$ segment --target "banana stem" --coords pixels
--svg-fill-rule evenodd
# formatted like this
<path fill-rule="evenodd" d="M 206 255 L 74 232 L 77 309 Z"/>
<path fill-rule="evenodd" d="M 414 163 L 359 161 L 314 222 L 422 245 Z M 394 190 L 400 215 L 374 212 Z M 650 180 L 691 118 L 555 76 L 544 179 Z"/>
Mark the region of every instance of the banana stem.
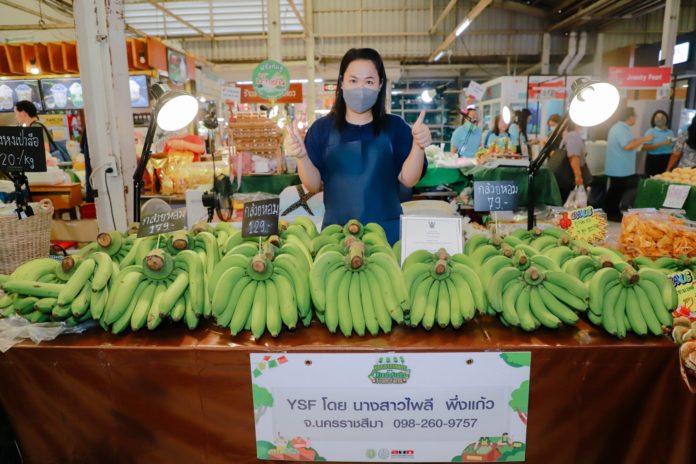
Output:
<path fill-rule="evenodd" d="M 435 265 L 434 269 L 436 274 L 440 275 L 444 274 L 447 270 L 447 264 L 446 260 L 442 259 L 439 259 L 435 264 Z"/>
<path fill-rule="evenodd" d="M 437 260 L 447 260 L 448 256 L 449 256 L 447 252 L 444 248 L 440 248 L 437 252 Z"/>
<path fill-rule="evenodd" d="M 496 235 L 491 240 L 491 244 L 496 247 L 500 247 L 503 242 L 502 238 L 501 237 Z"/>
<path fill-rule="evenodd" d="M 351 224 L 348 229 L 348 230 L 351 234 L 356 235 L 360 232 L 360 227 L 356 224 Z"/>
<path fill-rule="evenodd" d="M 101 233 L 97 236 L 97 242 L 101 247 L 106 248 L 110 246 L 112 242 L 112 237 L 109 233 L 105 232 Z"/>
<path fill-rule="evenodd" d="M 275 246 L 269 241 L 264 242 L 261 247 L 261 254 L 266 257 L 269 261 L 273 261 L 275 257 Z"/>
<path fill-rule="evenodd" d="M 562 246 L 566 246 L 570 243 L 570 239 L 569 237 L 564 235 L 559 240 L 559 245 Z"/>
<path fill-rule="evenodd" d="M 634 268 L 629 265 L 622 270 L 620 277 L 621 282 L 623 286 L 628 287 L 633 285 L 637 283 L 640 278 L 638 272 Z"/>
<path fill-rule="evenodd" d="M 513 256 L 514 252 L 514 251 L 511 247 L 507 246 L 504 246 L 503 249 L 503 255 L 506 257 L 510 258 Z"/>
<path fill-rule="evenodd" d="M 63 259 L 63 260 L 61 264 L 61 267 L 64 272 L 70 272 L 74 267 L 76 263 L 74 258 L 72 256 L 68 256 Z"/>
<path fill-rule="evenodd" d="M 207 230 L 207 224 L 196 223 L 193 227 L 191 231 L 194 237 L 199 234 L 199 233 Z"/>
<path fill-rule="evenodd" d="M 517 262 L 518 264 L 523 266 L 527 264 L 528 262 L 528 258 L 525 253 L 521 250 L 516 254 Z"/>
<path fill-rule="evenodd" d="M 613 262 L 610 257 L 604 255 L 600 257 L 601 267 L 601 268 L 605 268 L 612 267 L 614 266 Z"/>
<path fill-rule="evenodd" d="M 275 246 L 280 246 L 280 237 L 277 235 L 273 235 L 269 237 L 268 242 Z"/>
<path fill-rule="evenodd" d="M 149 269 L 156 272 L 162 270 L 165 265 L 165 258 L 162 250 L 157 249 L 152 251 L 146 256 L 145 261 L 146 264 Z"/>
<path fill-rule="evenodd" d="M 254 271 L 261 274 L 265 272 L 266 268 L 266 260 L 265 256 L 261 256 L 257 255 L 252 258 L 252 261 L 251 266 Z"/>
<path fill-rule="evenodd" d="M 362 267 L 364 263 L 365 248 L 363 243 L 357 240 L 350 244 L 348 252 L 346 259 L 351 269 L 356 270 Z"/>

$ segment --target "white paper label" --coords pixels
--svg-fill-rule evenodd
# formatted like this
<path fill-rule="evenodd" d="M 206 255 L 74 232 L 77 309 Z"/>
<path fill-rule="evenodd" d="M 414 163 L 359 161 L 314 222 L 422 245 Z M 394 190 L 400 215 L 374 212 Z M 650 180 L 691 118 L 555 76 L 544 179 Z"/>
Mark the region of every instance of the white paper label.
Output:
<path fill-rule="evenodd" d="M 682 185 L 670 184 L 668 187 L 667 194 L 663 203 L 663 207 L 668 208 L 681 209 L 683 206 L 689 194 L 691 187 L 688 185 Z"/>
<path fill-rule="evenodd" d="M 413 252 L 419 250 L 424 250 L 432 252 L 437 252 L 440 248 L 444 248 L 450 255 L 463 252 L 461 217 L 455 217 L 432 217 L 410 216 L 401 216 L 401 263 Z"/>

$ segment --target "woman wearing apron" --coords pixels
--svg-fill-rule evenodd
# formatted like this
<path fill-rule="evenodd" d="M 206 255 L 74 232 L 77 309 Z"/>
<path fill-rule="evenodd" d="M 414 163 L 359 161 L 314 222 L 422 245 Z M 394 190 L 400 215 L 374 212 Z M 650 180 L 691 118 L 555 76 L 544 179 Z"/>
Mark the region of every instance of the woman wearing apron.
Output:
<path fill-rule="evenodd" d="M 400 117 L 386 113 L 386 72 L 378 51 L 366 48 L 348 50 L 341 62 L 334 106 L 328 115 L 317 120 L 309 129 L 304 144 L 296 127 L 290 128 L 286 140 L 286 153 L 298 159 L 298 171 L 301 181 L 309 191 L 319 191 L 323 185 L 325 210 L 323 226 L 346 223 L 349 219 L 357 219 L 364 223 L 375 222 L 383 226 L 391 244 L 399 240 L 399 219 L 402 212 L 399 199 L 400 185 L 410 189 L 419 181 L 427 166 L 423 149 L 432 143 L 430 131 L 423 121 L 424 111 L 420 114 L 413 127 L 409 127 Z"/>

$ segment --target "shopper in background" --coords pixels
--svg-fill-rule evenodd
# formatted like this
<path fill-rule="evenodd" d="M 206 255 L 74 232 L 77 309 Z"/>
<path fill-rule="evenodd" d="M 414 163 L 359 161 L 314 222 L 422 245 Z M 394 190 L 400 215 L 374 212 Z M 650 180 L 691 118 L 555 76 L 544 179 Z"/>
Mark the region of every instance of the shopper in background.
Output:
<path fill-rule="evenodd" d="M 605 173 L 609 179 L 609 188 L 607 193 L 606 208 L 607 215 L 610 220 L 621 221 L 620 204 L 625 193 L 635 188 L 637 184 L 636 167 L 636 152 L 644 143 L 652 141 L 654 136 L 650 134 L 636 139 L 631 129 L 636 121 L 635 109 L 631 107 L 625 107 L 620 114 L 620 120 L 611 127 L 608 136 L 606 155 Z"/>
<path fill-rule="evenodd" d="M 647 153 L 645 172 L 647 176 L 653 176 L 662 173 L 666 171 L 667 165 L 674 147 L 674 133 L 669 127 L 669 118 L 666 112 L 658 109 L 653 115 L 651 121 L 651 128 L 646 131 L 645 136 L 650 134 L 654 137 L 651 143 L 644 144 L 644 148 Z"/>
<path fill-rule="evenodd" d="M 516 148 L 516 153 L 520 154 L 525 157 L 529 157 L 529 143 L 527 133 L 527 126 L 530 115 L 531 117 L 531 112 L 526 108 L 515 112 L 514 121 L 509 128 L 510 140 L 511 145 Z"/>
<path fill-rule="evenodd" d="M 485 148 L 490 148 L 493 144 L 497 144 L 498 149 L 503 149 L 510 144 L 510 136 L 508 131 L 509 125 L 505 122 L 500 114 L 495 116 L 491 130 L 487 134 L 483 144 Z"/>
<path fill-rule="evenodd" d="M 573 188 L 583 186 L 587 187 L 591 184 L 592 178 L 590 171 L 586 164 L 586 147 L 585 142 L 580 132 L 580 127 L 576 126 L 572 121 L 568 121 L 563 139 L 563 146 L 566 152 L 568 162 L 572 171 L 574 182 L 572 186 L 566 191 L 561 191 L 564 201 L 568 196 L 570 192 Z"/>
<path fill-rule="evenodd" d="M 53 139 L 47 128 L 39 121 L 37 108 L 31 101 L 24 100 L 16 103 L 14 110 L 16 120 L 20 125 L 30 127 L 35 126 L 39 126 L 43 129 L 44 135 L 44 143 L 45 151 L 49 153 L 60 162 L 71 162 L 69 154 L 65 148 L 58 145 Z"/>
<path fill-rule="evenodd" d="M 688 127 L 687 130 L 680 135 L 676 142 L 674 150 L 668 162 L 667 171 L 671 171 L 674 167 L 685 168 L 696 168 L 696 118 L 693 118 L 691 123 Z"/>
<path fill-rule="evenodd" d="M 364 223 L 377 222 L 385 229 L 389 243 L 399 240 L 399 224 L 402 211 L 399 199 L 399 186 L 412 187 L 419 181 L 427 166 L 424 149 L 431 144 L 430 130 L 423 122 L 425 111 L 421 112 L 413 126 L 409 127 L 402 118 L 386 113 L 386 73 L 381 56 L 374 48 L 349 49 L 340 63 L 334 107 L 328 115 L 317 120 L 309 129 L 304 143 L 295 125 L 289 129 L 285 142 L 287 155 L 297 158 L 299 178 L 309 191 L 314 192 L 324 188 L 325 215 L 323 225 L 344 224 L 351 219 L 357 219 Z"/>
<path fill-rule="evenodd" d="M 450 142 L 451 148 L 451 153 L 457 153 L 458 157 L 475 158 L 476 153 L 481 144 L 482 134 L 482 130 L 478 125 L 477 111 L 475 107 L 469 107 L 466 111 L 462 113 L 463 119 L 463 124 L 454 131 Z"/>
<path fill-rule="evenodd" d="M 14 110 L 16 120 L 19 125 L 27 127 L 36 126 L 36 125 L 41 126 L 48 135 L 47 130 L 39 120 L 37 108 L 32 102 L 25 100 L 16 103 Z M 50 151 L 48 137 L 45 137 L 44 141 L 45 149 L 48 153 Z"/>

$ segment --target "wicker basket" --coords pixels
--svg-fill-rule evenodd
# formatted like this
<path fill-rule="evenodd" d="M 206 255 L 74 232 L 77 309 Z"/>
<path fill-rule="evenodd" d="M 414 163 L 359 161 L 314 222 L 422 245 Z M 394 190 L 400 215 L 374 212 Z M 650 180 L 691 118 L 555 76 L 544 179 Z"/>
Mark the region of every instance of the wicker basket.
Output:
<path fill-rule="evenodd" d="M 51 223 L 53 214 L 53 207 L 50 200 L 42 200 L 40 204 L 34 207 L 35 215 L 24 220 L 20 220 L 14 215 L 0 216 L 0 274 L 9 274 L 22 264 L 30 260 L 43 257 L 48 257 L 50 246 Z"/>

